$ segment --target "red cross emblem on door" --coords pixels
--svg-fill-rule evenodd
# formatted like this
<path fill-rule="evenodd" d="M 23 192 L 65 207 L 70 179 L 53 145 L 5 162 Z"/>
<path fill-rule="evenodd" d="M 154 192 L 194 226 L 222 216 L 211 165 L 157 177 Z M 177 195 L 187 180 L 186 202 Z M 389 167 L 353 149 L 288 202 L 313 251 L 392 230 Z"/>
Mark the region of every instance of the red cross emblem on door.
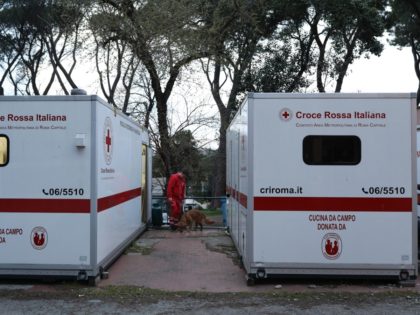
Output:
<path fill-rule="evenodd" d="M 106 117 L 104 125 L 103 137 L 104 141 L 104 155 L 105 161 L 107 165 L 111 164 L 112 159 L 113 145 L 113 141 L 112 136 L 113 138 L 112 126 L 112 122 L 110 117 Z"/>
<path fill-rule="evenodd" d="M 280 119 L 284 121 L 289 121 L 293 116 L 293 114 L 291 110 L 287 108 L 285 108 L 280 111 Z"/>
<path fill-rule="evenodd" d="M 111 138 L 110 129 L 108 129 L 107 132 L 105 139 L 105 141 L 107 152 L 110 152 L 110 147 L 112 143 Z"/>

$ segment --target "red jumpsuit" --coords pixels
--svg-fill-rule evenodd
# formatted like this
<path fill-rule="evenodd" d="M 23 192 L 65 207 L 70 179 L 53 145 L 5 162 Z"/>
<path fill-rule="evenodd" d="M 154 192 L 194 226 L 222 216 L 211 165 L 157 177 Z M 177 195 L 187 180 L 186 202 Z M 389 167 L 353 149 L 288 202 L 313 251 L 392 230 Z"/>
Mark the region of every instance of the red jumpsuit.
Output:
<path fill-rule="evenodd" d="M 171 175 L 168 182 L 167 192 L 167 196 L 169 203 L 171 207 L 171 210 L 169 218 L 169 224 L 172 226 L 178 222 L 182 214 L 182 204 L 185 196 L 185 192 L 186 184 L 184 175 L 179 172 Z"/>

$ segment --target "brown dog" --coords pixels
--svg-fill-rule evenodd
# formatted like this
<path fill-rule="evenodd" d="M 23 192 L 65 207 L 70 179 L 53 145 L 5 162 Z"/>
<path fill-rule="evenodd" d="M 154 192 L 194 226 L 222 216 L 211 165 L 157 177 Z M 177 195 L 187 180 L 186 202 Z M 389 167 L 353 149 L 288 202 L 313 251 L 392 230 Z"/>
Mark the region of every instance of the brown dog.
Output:
<path fill-rule="evenodd" d="M 197 209 L 191 209 L 183 214 L 180 220 L 176 225 L 179 230 L 182 231 L 185 229 L 189 228 L 190 231 L 192 228 L 192 224 L 195 223 L 195 228 L 196 230 L 199 225 L 202 232 L 203 228 L 203 224 L 214 224 L 214 221 L 211 220 L 206 217 L 206 215 Z"/>

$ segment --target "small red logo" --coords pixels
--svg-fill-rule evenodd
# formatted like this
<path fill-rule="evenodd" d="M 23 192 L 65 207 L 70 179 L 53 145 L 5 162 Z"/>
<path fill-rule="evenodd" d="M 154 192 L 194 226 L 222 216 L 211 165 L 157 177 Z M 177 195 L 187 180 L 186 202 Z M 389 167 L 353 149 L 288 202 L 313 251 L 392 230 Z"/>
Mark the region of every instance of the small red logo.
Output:
<path fill-rule="evenodd" d="M 284 121 L 288 121 L 292 119 L 293 115 L 293 113 L 290 109 L 286 108 L 283 108 L 280 112 L 280 119 Z"/>
<path fill-rule="evenodd" d="M 322 246 L 321 244 L 323 254 L 327 259 L 334 260 L 340 257 L 342 250 L 342 243 L 341 239 L 339 235 L 335 233 L 328 233 L 323 237 L 322 242 Z"/>
<path fill-rule="evenodd" d="M 112 123 L 110 117 L 106 117 L 104 125 L 103 140 L 104 138 L 104 155 L 105 161 L 107 165 L 110 165 L 112 160 L 113 144 L 113 137 L 112 139 L 113 134 L 112 127 Z"/>
<path fill-rule="evenodd" d="M 40 226 L 33 228 L 31 234 L 31 243 L 34 249 L 40 250 L 44 249 L 47 245 L 48 239 L 48 235 L 46 229 Z"/>

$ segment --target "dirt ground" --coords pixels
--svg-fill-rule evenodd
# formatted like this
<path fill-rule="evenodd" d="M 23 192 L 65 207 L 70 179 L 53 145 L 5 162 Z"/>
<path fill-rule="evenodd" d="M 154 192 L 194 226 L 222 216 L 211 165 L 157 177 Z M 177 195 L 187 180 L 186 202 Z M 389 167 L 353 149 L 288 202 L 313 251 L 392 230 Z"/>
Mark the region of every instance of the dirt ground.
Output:
<path fill-rule="evenodd" d="M 236 251 L 230 238 L 223 229 L 213 228 L 202 231 L 172 232 L 166 229 L 150 229 L 139 238 L 109 269 L 109 278 L 103 280 L 95 287 L 90 287 L 85 284 L 71 281 L 59 281 L 47 283 L 41 281 L 11 280 L 0 280 L 0 314 L 210 314 L 420 314 L 420 283 L 413 287 L 401 287 L 397 282 L 365 280 L 356 280 L 286 279 L 267 280 L 252 286 L 246 286 L 245 272 L 241 267 Z"/>

